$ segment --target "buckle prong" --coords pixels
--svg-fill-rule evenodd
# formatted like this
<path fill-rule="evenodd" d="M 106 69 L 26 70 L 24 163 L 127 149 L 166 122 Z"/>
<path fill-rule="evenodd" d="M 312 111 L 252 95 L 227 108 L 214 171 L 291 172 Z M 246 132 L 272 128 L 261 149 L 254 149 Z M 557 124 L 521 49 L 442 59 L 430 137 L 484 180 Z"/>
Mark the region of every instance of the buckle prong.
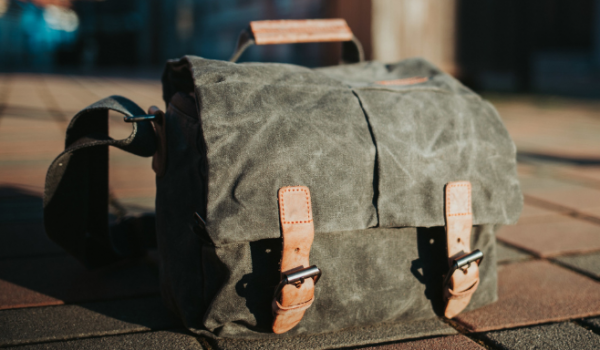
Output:
<path fill-rule="evenodd" d="M 465 254 L 454 259 L 452 265 L 449 270 L 444 279 L 443 286 L 447 285 L 451 277 L 457 269 L 461 269 L 466 274 L 468 269 L 471 265 L 471 263 L 475 262 L 479 265 L 484 258 L 484 254 L 478 249 L 470 253 Z"/>
<path fill-rule="evenodd" d="M 154 115 L 139 115 L 137 116 L 125 116 L 124 119 L 125 122 L 130 122 L 128 123 L 135 122 L 139 122 L 148 120 L 152 120 L 156 119 L 156 116 Z"/>
<path fill-rule="evenodd" d="M 299 288 L 300 288 L 306 278 L 313 278 L 315 286 L 322 274 L 321 270 L 315 265 L 305 268 L 286 274 L 282 274 L 282 278 L 275 292 L 274 297 L 277 300 L 284 286 L 288 284 L 292 284 Z"/>

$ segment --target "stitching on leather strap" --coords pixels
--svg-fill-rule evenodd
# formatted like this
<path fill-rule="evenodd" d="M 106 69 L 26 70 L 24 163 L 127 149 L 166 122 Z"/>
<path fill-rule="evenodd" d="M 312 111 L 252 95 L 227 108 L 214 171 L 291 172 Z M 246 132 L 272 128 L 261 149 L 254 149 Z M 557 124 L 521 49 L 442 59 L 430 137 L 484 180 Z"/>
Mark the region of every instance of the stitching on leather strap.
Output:
<path fill-rule="evenodd" d="M 285 307 L 280 304 L 276 299 L 275 302 L 276 306 L 277 304 L 277 310 L 276 312 L 280 310 L 286 311 L 288 310 L 305 309 L 309 308 L 312 304 L 314 300 L 314 297 L 309 300 L 303 303 L 291 306 Z"/>
<path fill-rule="evenodd" d="M 305 189 L 301 188 L 288 188 L 284 190 L 280 190 L 280 201 L 282 204 L 282 219 L 281 219 L 283 224 L 293 224 L 310 223 L 314 220 L 311 218 L 310 211 L 310 205 L 311 205 L 310 201 L 310 197 L 308 193 Z M 285 218 L 285 206 L 284 193 L 289 192 L 299 192 L 297 191 L 301 191 L 305 193 L 307 205 L 307 217 L 311 219 L 308 220 L 300 221 L 286 221 Z"/>
<path fill-rule="evenodd" d="M 471 187 L 470 183 L 464 183 L 462 184 L 448 184 L 447 186 L 447 190 L 449 190 L 453 188 L 462 187 L 467 187 L 468 189 L 468 197 L 467 199 L 468 203 L 471 203 Z M 447 216 L 460 216 L 472 214 L 472 210 L 469 204 L 469 210 L 468 212 L 460 213 L 447 214 Z M 451 212 L 451 201 L 450 196 L 446 196 L 446 212 L 449 213 Z"/>

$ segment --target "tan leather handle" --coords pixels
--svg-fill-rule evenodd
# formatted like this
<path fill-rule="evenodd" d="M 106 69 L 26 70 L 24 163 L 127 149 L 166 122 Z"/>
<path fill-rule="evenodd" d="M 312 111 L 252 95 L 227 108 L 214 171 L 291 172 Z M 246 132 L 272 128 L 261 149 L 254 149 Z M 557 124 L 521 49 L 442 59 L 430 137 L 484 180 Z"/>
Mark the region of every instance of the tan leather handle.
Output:
<path fill-rule="evenodd" d="M 240 35 L 236 50 L 230 61 L 235 62 L 248 47 L 254 44 L 259 45 L 301 43 L 324 42 L 348 42 L 352 47 L 348 49 L 348 45 L 344 45 L 342 57 L 343 61 L 360 62 L 364 60 L 362 46 L 356 37 L 355 37 L 344 19 L 309 19 L 307 20 L 276 20 L 254 21 L 250 22 L 249 28 L 243 31 Z"/>
<path fill-rule="evenodd" d="M 352 32 L 344 19 L 319 19 L 315 20 L 278 20 L 256 21 L 250 22 L 250 28 L 253 34 L 256 45 L 282 44 L 297 43 L 320 42 L 351 41 L 353 36 Z"/>

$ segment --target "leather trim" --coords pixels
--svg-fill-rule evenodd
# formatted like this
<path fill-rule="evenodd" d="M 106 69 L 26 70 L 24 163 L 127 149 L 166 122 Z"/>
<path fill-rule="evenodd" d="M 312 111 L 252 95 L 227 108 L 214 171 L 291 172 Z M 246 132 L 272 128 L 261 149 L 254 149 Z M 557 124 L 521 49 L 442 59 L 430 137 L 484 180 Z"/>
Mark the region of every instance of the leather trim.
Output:
<path fill-rule="evenodd" d="M 281 273 L 288 273 L 298 269 L 309 267 L 309 256 L 314 236 L 314 227 L 310 191 L 306 186 L 282 187 L 278 196 L 283 245 L 282 259 L 280 267 Z M 282 288 L 279 300 L 274 299 L 272 305 L 274 319 L 272 328 L 274 333 L 279 334 L 287 332 L 300 322 L 306 310 L 312 303 L 314 296 L 314 280 L 306 279 L 301 285 L 286 285 Z"/>
<path fill-rule="evenodd" d="M 446 185 L 445 194 L 445 210 L 447 242 L 447 252 L 449 268 L 453 264 L 453 260 L 458 257 L 471 252 L 470 243 L 472 224 L 471 191 L 471 184 L 467 181 L 460 181 L 458 182 L 451 182 Z M 444 296 L 445 306 L 444 315 L 448 318 L 453 318 L 465 309 L 479 284 L 479 269 L 478 264 L 474 263 L 464 269 L 456 269 L 450 279 L 448 285 L 444 286 Z"/>
<path fill-rule="evenodd" d="M 314 42 L 323 42 L 350 41 L 354 38 L 352 32 L 344 19 L 320 19 L 318 20 L 276 20 L 254 21 L 250 22 L 250 26 L 256 45 L 279 44 Z"/>
<path fill-rule="evenodd" d="M 397 79 L 393 80 L 389 80 L 379 81 L 375 82 L 375 84 L 388 86 L 389 85 L 397 85 L 402 86 L 407 85 L 411 85 L 423 83 L 428 81 L 430 79 L 427 77 L 411 77 L 409 78 Z"/>

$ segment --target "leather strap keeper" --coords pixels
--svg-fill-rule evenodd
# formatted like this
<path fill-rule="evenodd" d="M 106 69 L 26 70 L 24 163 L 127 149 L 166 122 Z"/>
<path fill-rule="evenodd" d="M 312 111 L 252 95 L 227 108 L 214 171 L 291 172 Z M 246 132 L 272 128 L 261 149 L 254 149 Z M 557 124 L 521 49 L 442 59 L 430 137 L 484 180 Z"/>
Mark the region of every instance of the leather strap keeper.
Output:
<path fill-rule="evenodd" d="M 448 261 L 451 268 L 454 264 L 454 260 L 471 252 L 470 243 L 472 224 L 471 195 L 471 184 L 467 181 L 461 181 L 457 182 L 451 182 L 446 185 L 445 192 L 445 211 L 447 242 Z M 448 318 L 452 318 L 462 312 L 469 303 L 473 294 L 479 285 L 479 272 L 478 263 L 473 263 L 455 270 L 447 280 L 448 281 L 444 286 L 444 296 L 445 306 L 444 315 Z"/>
<path fill-rule="evenodd" d="M 312 216 L 311 201 L 309 189 L 303 186 L 284 187 L 279 190 L 278 196 L 283 245 L 282 259 L 280 269 L 282 273 L 290 273 L 309 266 L 309 256 L 314 236 L 314 225 Z M 273 300 L 272 305 L 274 320 L 272 329 L 274 333 L 279 334 L 287 332 L 300 322 L 305 312 L 313 302 L 315 281 L 311 278 L 307 278 L 302 283 L 285 285 L 281 290 L 280 297 Z"/>

